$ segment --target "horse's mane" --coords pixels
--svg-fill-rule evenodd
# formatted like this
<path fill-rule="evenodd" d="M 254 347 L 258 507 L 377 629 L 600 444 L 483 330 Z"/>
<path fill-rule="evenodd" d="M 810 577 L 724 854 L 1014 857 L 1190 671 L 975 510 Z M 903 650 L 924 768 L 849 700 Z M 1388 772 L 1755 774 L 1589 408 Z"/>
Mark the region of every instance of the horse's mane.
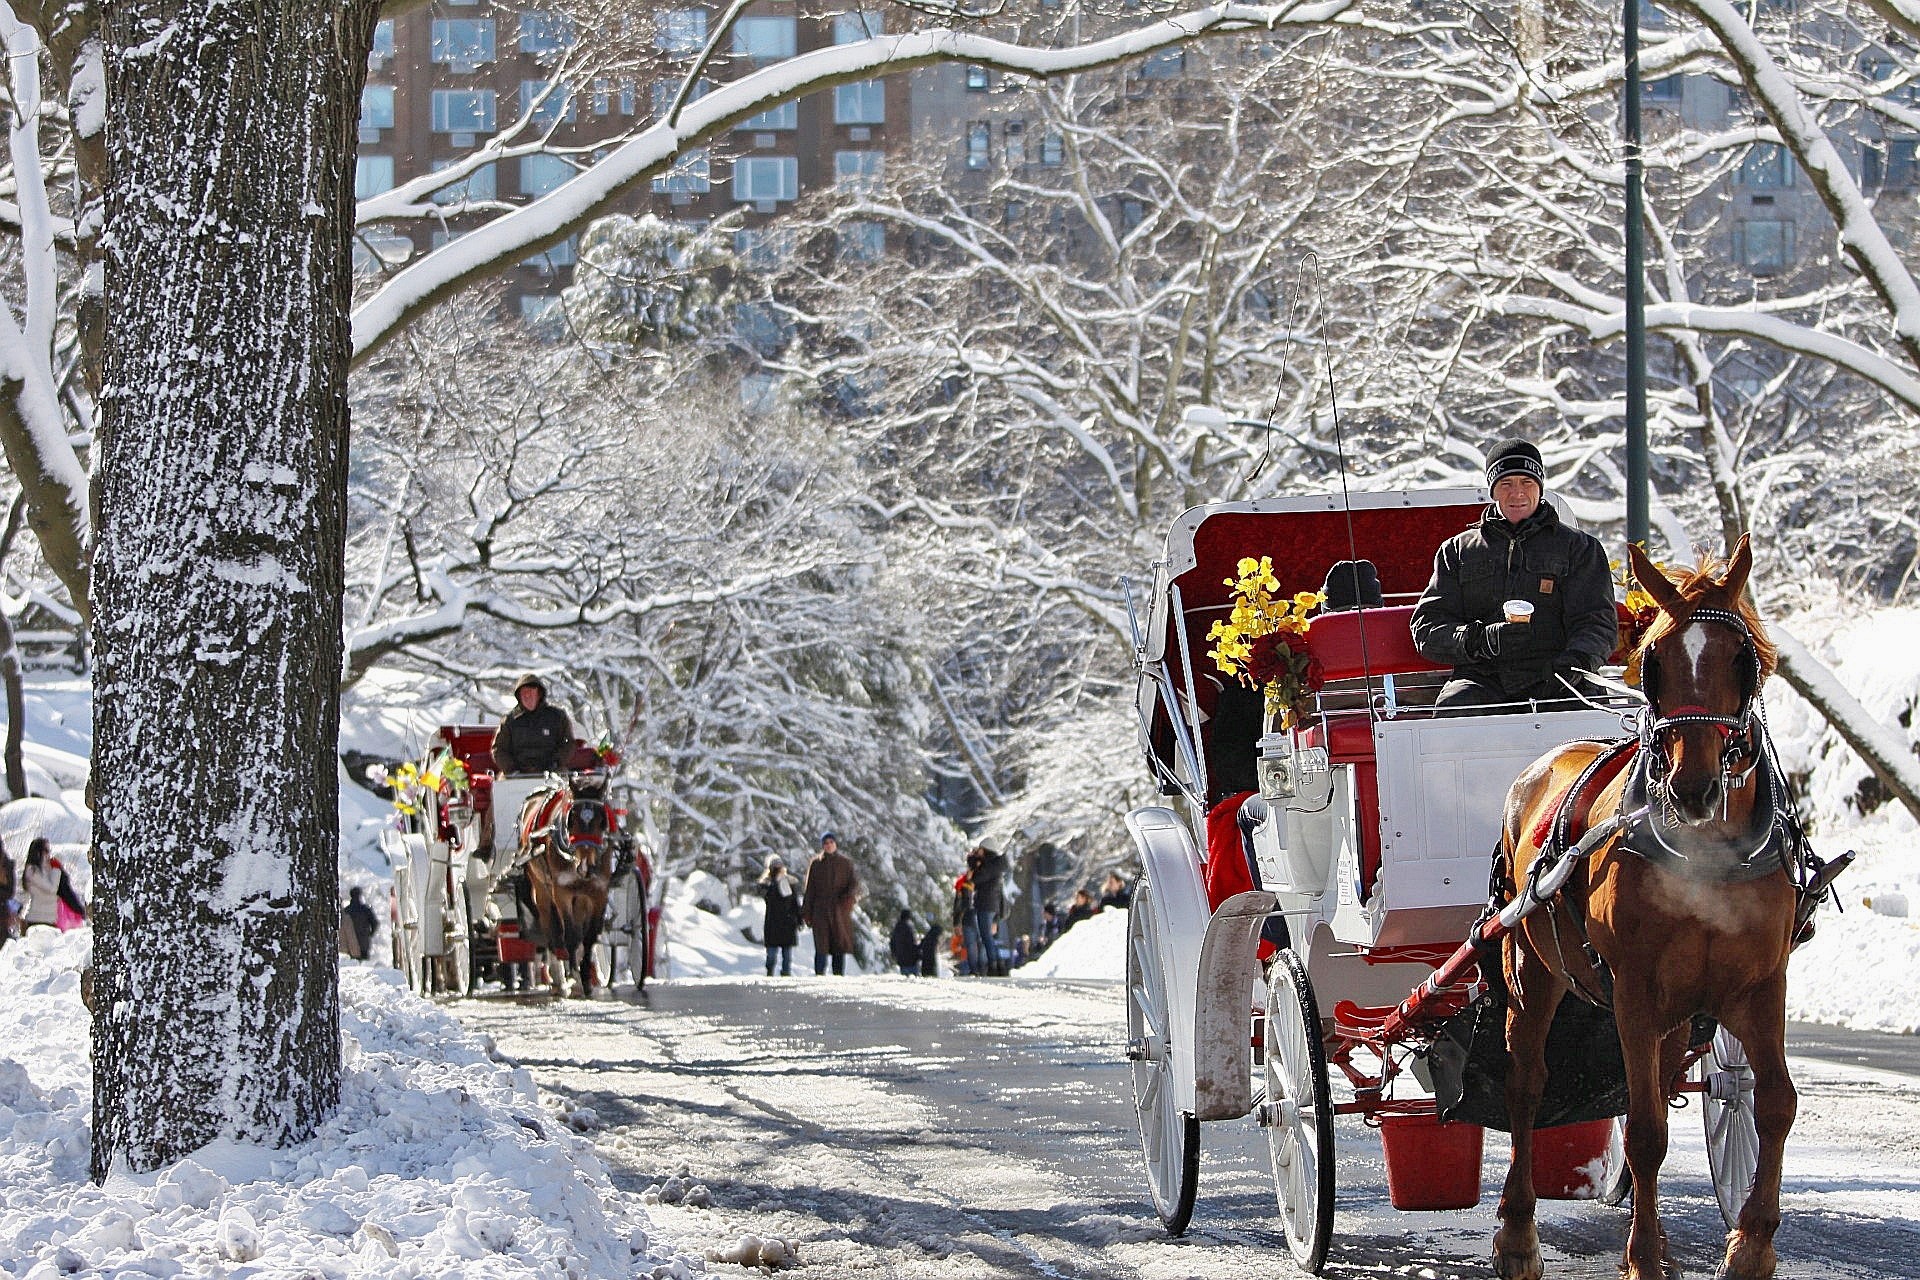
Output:
<path fill-rule="evenodd" d="M 1777 663 L 1777 651 L 1751 602 L 1750 594 L 1743 592 L 1738 598 L 1726 599 L 1721 583 L 1728 562 L 1704 553 L 1699 564 L 1673 585 L 1689 604 L 1700 605 L 1710 593 L 1720 593 L 1715 605 L 1735 611 L 1746 622 L 1759 662 L 1761 684 L 1774 673 Z M 1636 657 L 1643 662 L 1655 643 L 1683 625 L 1685 619 L 1677 619 L 1662 608 L 1636 650 Z"/>

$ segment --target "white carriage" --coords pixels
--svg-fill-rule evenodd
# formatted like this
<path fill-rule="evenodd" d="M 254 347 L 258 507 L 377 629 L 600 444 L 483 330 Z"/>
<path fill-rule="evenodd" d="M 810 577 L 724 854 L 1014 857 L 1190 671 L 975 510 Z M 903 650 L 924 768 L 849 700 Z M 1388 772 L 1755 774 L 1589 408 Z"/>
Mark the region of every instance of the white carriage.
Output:
<path fill-rule="evenodd" d="M 492 726 L 451 725 L 439 727 L 423 759 L 391 776 L 402 822 L 382 833 L 382 845 L 393 873 L 393 960 L 415 991 L 465 996 L 477 981 L 499 974 L 501 966 L 533 964 L 539 957 L 541 940 L 525 890 L 517 818 L 529 797 L 552 784 L 543 776 L 495 775 L 491 756 Z M 626 844 L 610 890 L 610 928 L 601 937 L 639 988 L 655 971 L 661 908 L 647 851 L 618 834 Z M 569 764 L 577 772 L 604 768 L 595 748 L 576 738 Z"/>
<path fill-rule="evenodd" d="M 1294 1259 L 1318 1274 L 1332 1238 L 1335 1115 L 1356 1113 L 1383 1130 L 1391 1197 L 1399 1208 L 1463 1208 L 1479 1200 L 1480 1126 L 1441 1122 L 1428 1058 L 1440 1030 L 1483 991 L 1469 937 L 1488 902 L 1492 857 L 1507 790 L 1520 770 L 1553 746 L 1584 738 L 1619 738 L 1633 701 L 1440 717 L 1431 706 L 1447 674 L 1414 651 L 1408 623 L 1440 543 L 1478 518 L 1487 499 L 1477 490 L 1451 489 L 1222 503 L 1191 509 L 1174 521 L 1146 608 L 1133 605 L 1141 742 L 1168 805 L 1137 808 L 1127 819 L 1145 872 L 1133 900 L 1127 970 L 1127 1047 L 1151 1198 L 1170 1232 L 1183 1232 L 1195 1207 L 1201 1122 L 1254 1116 L 1269 1132 L 1277 1199 Z M 1283 594 L 1317 590 L 1335 562 L 1365 559 L 1377 568 L 1383 598 L 1367 607 L 1317 615 L 1303 640 L 1324 675 L 1311 714 L 1292 730 L 1258 724 L 1253 802 L 1219 777 L 1242 729 L 1215 719 L 1222 687 L 1209 674 L 1207 631 L 1229 611 L 1237 560 L 1271 555 Z M 1538 1191 L 1566 1198 L 1623 1193 L 1617 1122 L 1608 1114 L 1541 1131 L 1533 1174 Z M 1751 1181 L 1752 1115 L 1741 1113 L 1744 1058 L 1724 1034 L 1698 1067 L 1693 1087 L 1705 1093 L 1716 1187 Z M 1330 1068 L 1345 1086 L 1336 1100 Z"/>

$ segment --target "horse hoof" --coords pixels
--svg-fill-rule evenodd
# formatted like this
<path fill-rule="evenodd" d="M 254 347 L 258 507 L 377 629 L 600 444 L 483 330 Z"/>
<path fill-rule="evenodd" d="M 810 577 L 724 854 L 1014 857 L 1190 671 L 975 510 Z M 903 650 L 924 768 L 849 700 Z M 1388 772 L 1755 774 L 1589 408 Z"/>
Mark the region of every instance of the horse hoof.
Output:
<path fill-rule="evenodd" d="M 1736 1228 L 1729 1235 L 1726 1253 L 1716 1274 L 1717 1280 L 1773 1280 L 1777 1267 L 1777 1256 L 1770 1241 L 1762 1241 Z"/>
<path fill-rule="evenodd" d="M 1541 1280 L 1544 1270 L 1542 1257 L 1537 1248 L 1530 1252 L 1503 1252 L 1496 1247 L 1493 1257 L 1494 1272 L 1502 1280 Z"/>

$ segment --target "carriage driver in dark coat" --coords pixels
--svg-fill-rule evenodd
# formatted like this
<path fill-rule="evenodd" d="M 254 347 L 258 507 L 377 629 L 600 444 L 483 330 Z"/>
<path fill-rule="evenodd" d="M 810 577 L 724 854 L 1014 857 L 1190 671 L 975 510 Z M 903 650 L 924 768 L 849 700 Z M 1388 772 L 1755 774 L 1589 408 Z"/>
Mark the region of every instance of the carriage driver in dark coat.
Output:
<path fill-rule="evenodd" d="M 1431 580 L 1416 607 L 1411 623 L 1413 642 L 1424 657 L 1454 668 L 1435 705 L 1457 707 L 1569 698 L 1568 684 L 1580 685 L 1579 671 L 1595 671 L 1616 648 L 1617 626 L 1611 574 L 1604 549 L 1595 537 L 1562 524 L 1555 509 L 1543 501 L 1546 477 L 1541 455 L 1533 444 L 1516 439 L 1501 443 L 1490 455 L 1486 476 L 1493 499 L 1476 525 L 1446 541 L 1437 551 Z M 1509 600 L 1532 607 L 1510 610 Z"/>
<path fill-rule="evenodd" d="M 574 740 L 570 720 L 565 711 L 547 701 L 547 687 L 537 675 L 527 674 L 514 686 L 517 705 L 502 721 L 492 741 L 492 753 L 497 772 L 504 774 L 538 774 L 565 768 L 571 754 Z"/>

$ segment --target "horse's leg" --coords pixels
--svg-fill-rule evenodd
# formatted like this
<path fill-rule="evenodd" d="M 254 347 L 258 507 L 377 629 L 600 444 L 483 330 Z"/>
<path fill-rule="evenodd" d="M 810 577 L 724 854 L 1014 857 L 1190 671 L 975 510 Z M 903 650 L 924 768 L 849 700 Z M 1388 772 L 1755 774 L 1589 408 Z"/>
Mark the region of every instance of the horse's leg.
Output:
<path fill-rule="evenodd" d="M 1614 1008 L 1629 1088 L 1629 1105 L 1625 1137 L 1626 1155 L 1632 1177 L 1632 1217 L 1622 1272 L 1623 1280 L 1662 1280 L 1667 1274 L 1666 1237 L 1658 1216 L 1658 1175 L 1668 1149 L 1668 1097 L 1672 1066 L 1652 994 L 1638 985 L 1617 981 Z"/>
<path fill-rule="evenodd" d="M 1784 1047 L 1784 970 L 1749 995 L 1739 1007 L 1727 1009 L 1723 1022 L 1729 1032 L 1740 1040 L 1754 1073 L 1754 1103 L 1759 1149 L 1755 1181 L 1730 1234 L 1720 1274 L 1728 1280 L 1768 1280 L 1775 1275 L 1776 1261 L 1773 1238 L 1780 1221 L 1779 1195 L 1785 1142 L 1797 1112 L 1797 1093 L 1787 1071 Z"/>
<path fill-rule="evenodd" d="M 1531 1177 L 1533 1124 L 1547 1082 L 1546 1044 L 1554 1013 L 1567 988 L 1556 972 L 1535 953 L 1524 930 L 1511 940 L 1512 958 L 1507 974 L 1514 998 L 1508 1008 L 1506 1032 L 1510 1058 L 1505 1094 L 1512 1143 L 1510 1164 L 1497 1211 L 1501 1224 L 1493 1243 L 1495 1273 L 1504 1280 L 1538 1280 L 1544 1272 L 1536 1226 L 1537 1201 Z"/>

